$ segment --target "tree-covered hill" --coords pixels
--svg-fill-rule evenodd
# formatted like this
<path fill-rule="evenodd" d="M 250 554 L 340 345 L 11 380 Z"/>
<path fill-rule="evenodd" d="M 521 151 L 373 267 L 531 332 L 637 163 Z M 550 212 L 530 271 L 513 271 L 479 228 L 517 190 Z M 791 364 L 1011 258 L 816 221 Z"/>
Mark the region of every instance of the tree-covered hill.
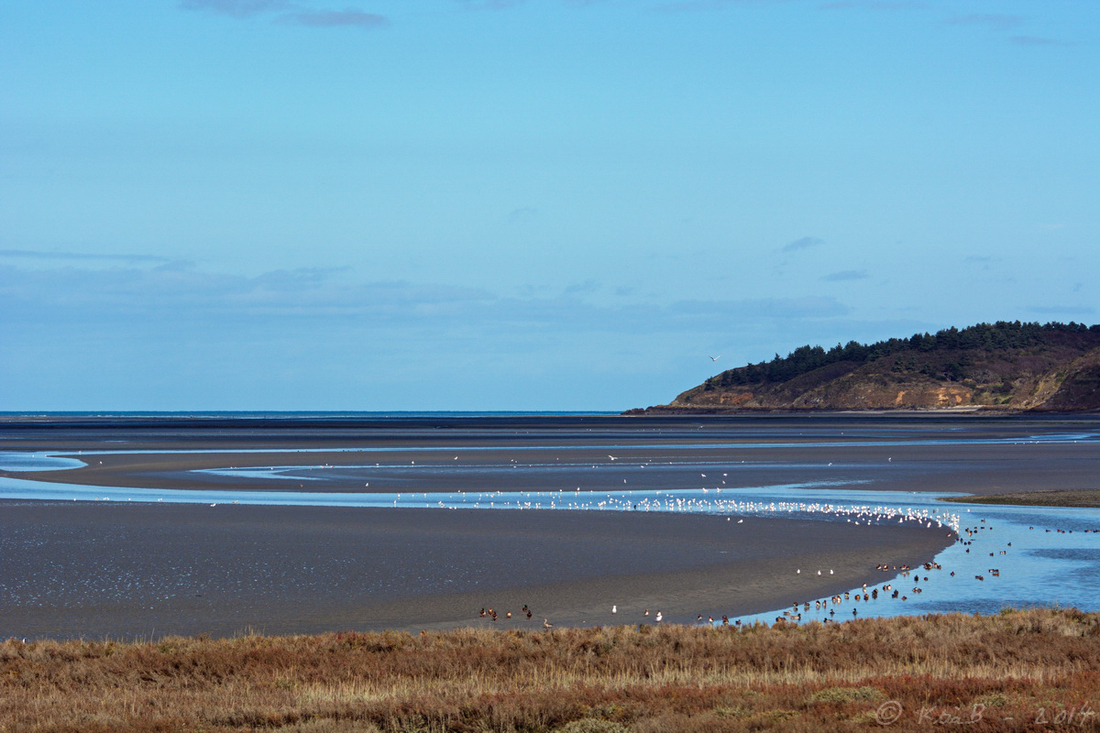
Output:
<path fill-rule="evenodd" d="M 802 346 L 783 357 L 726 371 L 679 395 L 671 404 L 650 410 L 689 409 L 838 410 L 978 407 L 1012 410 L 1100 410 L 1100 325 L 1014 322 L 983 323 L 962 329 L 952 328 L 869 344 L 852 342 L 827 349 L 820 346 Z"/>

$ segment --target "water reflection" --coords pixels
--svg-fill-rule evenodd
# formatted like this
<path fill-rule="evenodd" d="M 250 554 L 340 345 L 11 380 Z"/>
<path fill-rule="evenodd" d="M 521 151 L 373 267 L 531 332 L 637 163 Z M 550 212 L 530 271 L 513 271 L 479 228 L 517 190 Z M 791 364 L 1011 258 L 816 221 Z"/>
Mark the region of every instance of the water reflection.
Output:
<path fill-rule="evenodd" d="M 851 591 L 839 599 L 808 599 L 810 604 L 742 618 L 741 623 L 773 622 L 778 618 L 803 622 L 948 612 L 995 613 L 1007 607 L 1060 606 L 1100 611 L 1096 590 L 1100 585 L 1100 510 L 1041 507 L 1011 507 L 951 504 L 961 510 L 961 540 L 938 554 L 932 566 L 922 566 L 903 573 L 885 572 L 881 582 Z"/>
<path fill-rule="evenodd" d="M 75 469 L 85 466 L 86 462 L 79 459 L 53 453 L 35 452 L 20 452 L 6 451 L 0 453 L 0 470 L 15 472 L 25 472 Z"/>

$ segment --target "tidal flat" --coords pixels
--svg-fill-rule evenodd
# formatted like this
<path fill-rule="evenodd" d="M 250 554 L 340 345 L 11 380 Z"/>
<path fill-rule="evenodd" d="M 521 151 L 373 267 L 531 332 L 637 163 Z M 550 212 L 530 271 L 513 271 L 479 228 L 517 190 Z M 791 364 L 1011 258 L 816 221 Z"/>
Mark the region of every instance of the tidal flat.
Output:
<path fill-rule="evenodd" d="M 0 637 L 142 639 L 164 635 L 296 634 L 393 629 L 411 631 L 479 627 L 519 630 L 628 624 L 755 622 L 997 610 L 1006 606 L 1059 605 L 1094 609 L 1100 564 L 1100 513 L 1087 509 L 1034 511 L 945 504 L 938 497 L 1087 488 L 1095 479 L 1100 459 L 1097 419 L 1086 416 L 1001 417 L 910 414 L 645 417 L 562 415 L 272 415 L 6 416 L 0 423 L 3 565 L 0 569 Z"/>

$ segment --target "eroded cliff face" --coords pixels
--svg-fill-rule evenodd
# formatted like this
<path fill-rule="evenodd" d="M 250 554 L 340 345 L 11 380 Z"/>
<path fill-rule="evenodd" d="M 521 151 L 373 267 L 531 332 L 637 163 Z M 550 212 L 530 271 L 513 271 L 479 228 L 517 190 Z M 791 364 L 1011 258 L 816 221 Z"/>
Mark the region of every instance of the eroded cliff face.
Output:
<path fill-rule="evenodd" d="M 1016 355 L 998 354 L 986 364 L 977 363 L 978 355 L 966 355 L 969 375 L 956 380 L 932 379 L 914 373 L 912 368 L 899 370 L 897 359 L 890 358 L 844 370 L 833 367 L 826 373 L 811 372 L 785 382 L 736 385 L 726 388 L 704 384 L 683 393 L 664 408 L 668 409 L 775 410 L 871 410 L 976 408 L 1008 410 L 1050 410 L 1065 411 L 1100 410 L 1100 349 L 1094 349 L 1069 359 L 1031 353 Z"/>
<path fill-rule="evenodd" d="M 835 389 L 815 390 L 798 395 L 792 399 L 765 389 L 758 392 L 748 390 L 722 391 L 699 396 L 691 395 L 673 401 L 670 406 L 690 406 L 713 405 L 731 408 L 852 410 L 865 409 L 926 409 L 959 407 L 977 404 L 974 399 L 974 390 L 959 385 L 924 385 L 920 384 L 882 385 L 851 384 Z"/>

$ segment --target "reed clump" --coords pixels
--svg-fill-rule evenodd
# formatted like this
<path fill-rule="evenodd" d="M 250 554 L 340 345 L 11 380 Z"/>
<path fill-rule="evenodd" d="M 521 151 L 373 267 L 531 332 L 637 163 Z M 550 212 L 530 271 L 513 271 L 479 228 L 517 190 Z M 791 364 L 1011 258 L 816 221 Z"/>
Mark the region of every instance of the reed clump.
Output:
<path fill-rule="evenodd" d="M 0 643 L 0 731 L 128 731 L 143 733 L 182 730 L 320 733 L 433 731 L 498 732 L 645 733 L 651 731 L 856 730 L 887 725 L 896 730 L 927 730 L 930 725 L 964 724 L 984 730 L 1046 729 L 1071 723 L 1074 730 L 1097 730 L 1100 707 L 1100 614 L 1064 609 L 1035 609 L 980 617 L 960 614 L 853 620 L 846 623 L 713 628 L 668 625 L 554 629 L 538 632 L 467 629 L 423 634 L 353 632 L 281 637 L 250 635 L 227 639 L 171 637 L 138 643 L 74 640 Z"/>

